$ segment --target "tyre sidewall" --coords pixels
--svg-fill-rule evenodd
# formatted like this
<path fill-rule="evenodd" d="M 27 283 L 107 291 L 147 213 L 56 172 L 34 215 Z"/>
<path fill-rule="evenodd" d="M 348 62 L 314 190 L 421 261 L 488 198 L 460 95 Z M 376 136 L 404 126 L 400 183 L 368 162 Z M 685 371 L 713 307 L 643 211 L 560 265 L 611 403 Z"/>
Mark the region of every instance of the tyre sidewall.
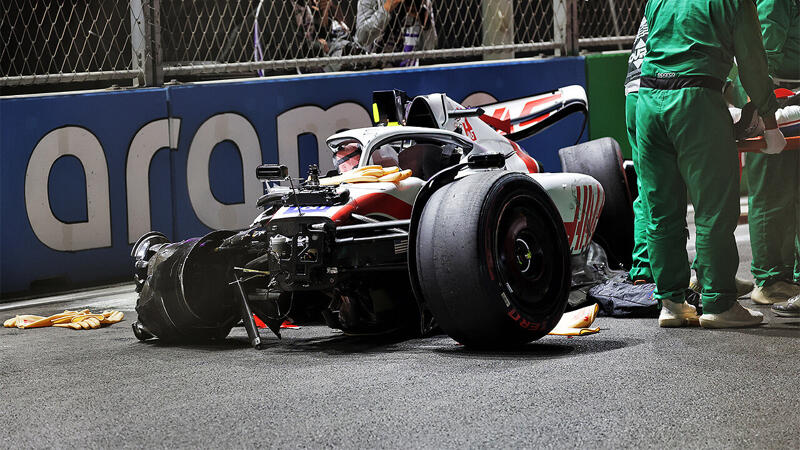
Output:
<path fill-rule="evenodd" d="M 500 219 L 500 215 L 508 200 L 522 195 L 535 202 L 545 222 L 553 227 L 553 234 L 559 237 L 561 242 L 554 243 L 559 260 L 552 263 L 557 272 L 563 270 L 560 284 L 552 294 L 566 299 L 569 293 L 570 254 L 563 223 L 554 204 L 544 190 L 531 178 L 524 175 L 510 174 L 493 185 L 487 196 L 480 215 L 478 249 L 483 279 L 487 281 L 487 290 L 494 299 L 501 300 L 494 303 L 500 307 L 511 328 L 523 330 L 524 334 L 531 336 L 531 340 L 544 336 L 555 327 L 563 314 L 566 304 L 562 301 L 551 302 L 547 307 L 534 309 L 524 306 L 506 286 L 504 280 L 496 273 L 497 261 L 497 240 L 495 234 Z"/>
<path fill-rule="evenodd" d="M 419 232 L 415 243 L 418 274 L 426 302 L 443 330 L 462 344 L 478 347 L 505 347 L 527 343 L 548 333 L 556 324 L 563 313 L 569 293 L 570 279 L 570 254 L 561 217 L 546 191 L 527 175 L 502 171 L 478 172 L 456 181 L 434 193 L 422 214 Z M 498 225 L 499 215 L 507 201 L 519 194 L 529 196 L 536 209 L 533 213 L 551 226 L 556 256 L 546 262 L 560 268 L 561 277 L 546 298 L 553 298 L 546 308 L 529 308 L 517 301 L 504 285 L 495 268 L 495 231 Z"/>

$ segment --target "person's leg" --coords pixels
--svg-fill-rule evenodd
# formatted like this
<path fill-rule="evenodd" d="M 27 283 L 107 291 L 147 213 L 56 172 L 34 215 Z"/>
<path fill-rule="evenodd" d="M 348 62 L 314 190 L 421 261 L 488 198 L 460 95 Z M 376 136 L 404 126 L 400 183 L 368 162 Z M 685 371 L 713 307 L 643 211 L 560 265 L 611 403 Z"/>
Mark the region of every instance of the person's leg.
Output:
<path fill-rule="evenodd" d="M 794 279 L 795 283 L 800 284 L 800 152 L 793 152 L 797 154 L 798 176 L 793 183 L 796 185 L 795 194 L 795 211 L 796 215 L 795 230 L 795 244 L 794 242 L 795 254 Z M 800 294 L 784 301 L 773 304 L 772 309 L 773 313 L 780 317 L 785 317 L 800 318 Z"/>
<path fill-rule="evenodd" d="M 797 222 L 795 244 L 795 259 L 794 280 L 795 284 L 800 285 L 800 200 L 796 201 L 797 218 Z M 798 198 L 800 198 L 800 192 L 798 192 Z"/>
<path fill-rule="evenodd" d="M 641 183 L 637 176 L 637 189 L 640 193 L 633 202 L 634 220 L 634 245 L 632 257 L 632 264 L 629 274 L 630 280 L 644 280 L 649 281 L 653 279 L 647 251 L 646 234 L 646 228 L 649 221 L 649 211 L 646 205 L 644 197 L 641 193 Z M 627 135 L 632 151 L 632 158 L 635 169 L 639 172 L 639 154 L 636 139 L 636 107 L 639 95 L 637 91 L 626 95 L 626 103 L 625 101 Z"/>
<path fill-rule="evenodd" d="M 792 279 L 795 260 L 796 221 L 796 193 L 791 181 L 797 179 L 797 152 L 788 151 L 774 155 L 751 153 L 747 155 L 745 167 L 749 184 L 749 210 L 748 215 L 751 245 L 753 258 L 751 268 L 757 286 L 764 287 L 781 280 L 788 281 Z"/>
<path fill-rule="evenodd" d="M 646 240 L 652 274 L 656 284 L 655 298 L 660 301 L 668 300 L 677 303 L 683 303 L 685 299 L 685 292 L 689 282 L 689 270 L 686 246 L 687 241 L 686 224 L 686 187 L 680 173 L 676 151 L 664 125 L 663 118 L 673 91 L 642 89 L 638 100 L 636 116 L 637 147 L 639 151 L 639 167 L 640 195 L 643 195 L 650 212 L 650 220 L 646 228 Z"/>
<path fill-rule="evenodd" d="M 797 170 L 796 173 L 796 177 L 793 182 L 796 187 L 795 192 L 795 211 L 796 215 L 795 226 L 795 256 L 794 277 L 794 281 L 796 284 L 800 284 L 800 151 L 795 151 L 796 165 Z"/>
<path fill-rule="evenodd" d="M 721 94 L 705 88 L 689 88 L 674 91 L 666 113 L 667 132 L 672 138 L 678 154 L 677 161 L 695 208 L 696 241 L 697 257 L 694 264 L 702 289 L 703 314 L 718 314 L 729 310 L 737 300 L 735 277 L 739 260 L 734 234 L 739 214 L 739 188 L 738 155 L 733 135 L 732 122 Z"/>

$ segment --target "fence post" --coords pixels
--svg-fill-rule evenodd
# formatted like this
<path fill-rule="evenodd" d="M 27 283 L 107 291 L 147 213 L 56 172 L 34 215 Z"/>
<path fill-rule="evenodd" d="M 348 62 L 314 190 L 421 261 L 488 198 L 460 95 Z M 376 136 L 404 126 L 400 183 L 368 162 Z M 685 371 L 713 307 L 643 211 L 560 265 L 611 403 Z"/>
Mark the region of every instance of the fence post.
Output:
<path fill-rule="evenodd" d="M 132 54 L 131 68 L 135 70 L 138 69 L 142 70 L 142 74 L 133 79 L 133 86 L 139 86 L 144 85 L 144 73 L 146 49 L 145 30 L 145 19 L 142 4 L 142 0 L 129 0 L 130 13 L 131 35 L 130 34 Z"/>
<path fill-rule="evenodd" d="M 163 75 L 161 55 L 160 24 L 160 0 L 130 0 L 131 26 L 132 68 L 143 71 L 133 82 L 134 86 L 160 86 L 163 82 Z"/>
<path fill-rule="evenodd" d="M 556 48 L 555 51 L 556 56 L 571 55 L 577 54 L 578 50 L 579 29 L 580 25 L 578 18 L 577 0 L 552 0 L 553 16 L 553 39 L 556 44 L 561 44 L 561 48 Z"/>
<path fill-rule="evenodd" d="M 160 7 L 160 0 L 149 0 L 152 5 L 150 21 L 150 38 L 152 65 L 152 82 L 151 86 L 159 86 L 163 85 L 163 70 L 162 49 L 160 17 L 161 8 Z"/>
<path fill-rule="evenodd" d="M 513 44 L 515 31 L 514 26 L 514 8 L 512 0 L 482 0 L 482 46 L 488 46 L 508 44 Z M 515 56 L 513 50 L 500 52 L 484 53 L 484 60 L 511 59 Z"/>
<path fill-rule="evenodd" d="M 578 0 L 567 0 L 567 38 L 565 42 L 565 47 L 568 55 L 577 55 L 579 51 L 580 23 L 578 12 Z"/>

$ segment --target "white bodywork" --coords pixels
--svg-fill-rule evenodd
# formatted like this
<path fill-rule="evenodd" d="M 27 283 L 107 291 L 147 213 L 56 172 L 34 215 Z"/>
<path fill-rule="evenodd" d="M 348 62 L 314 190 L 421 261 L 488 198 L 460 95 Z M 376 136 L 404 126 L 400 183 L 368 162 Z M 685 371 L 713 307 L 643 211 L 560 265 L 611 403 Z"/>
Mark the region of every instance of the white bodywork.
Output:
<path fill-rule="evenodd" d="M 370 165 L 370 158 L 374 150 L 387 143 L 424 137 L 453 145 L 461 152 L 461 162 L 466 162 L 469 154 L 478 149 L 483 152 L 502 153 L 506 158 L 505 170 L 528 174 L 547 191 L 561 215 L 572 254 L 579 254 L 588 247 L 605 200 L 604 192 L 599 182 L 587 175 L 571 173 L 540 173 L 540 165 L 500 131 L 477 116 L 467 117 L 450 117 L 449 111 L 466 109 L 443 94 L 423 95 L 439 128 L 404 126 L 382 126 L 349 130 L 331 136 L 327 141 L 333 153 L 344 143 L 358 143 L 361 149 L 358 167 Z M 302 214 L 328 217 L 336 223 L 348 223 L 352 213 L 383 219 L 408 219 L 416 196 L 426 181 L 413 176 L 399 182 L 343 183 L 337 190 L 350 190 L 350 201 L 344 205 L 324 207 L 302 207 Z M 554 107 L 566 98 L 581 99 L 585 102 L 585 93 L 580 86 L 569 86 L 552 93 L 500 103 L 486 107 L 486 113 L 503 120 L 516 117 L 525 119 L 510 127 L 512 131 L 523 129 L 548 116 Z M 274 215 L 274 219 L 294 217 L 300 213 L 296 207 L 282 207 Z M 472 169 L 464 169 L 464 176 L 468 176 Z"/>

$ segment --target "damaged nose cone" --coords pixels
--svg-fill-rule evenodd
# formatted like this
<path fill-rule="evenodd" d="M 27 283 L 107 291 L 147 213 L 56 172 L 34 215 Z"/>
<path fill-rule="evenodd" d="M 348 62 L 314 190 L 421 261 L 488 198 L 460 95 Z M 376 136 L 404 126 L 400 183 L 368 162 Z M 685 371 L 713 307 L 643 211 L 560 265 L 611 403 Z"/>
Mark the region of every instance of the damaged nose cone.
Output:
<path fill-rule="evenodd" d="M 157 244 L 169 243 L 169 240 L 162 232 L 152 231 L 143 235 L 137 240 L 132 249 L 131 254 L 132 257 L 137 260 L 146 260 L 150 258 L 154 252 L 158 250 L 158 247 L 154 248 Z"/>
<path fill-rule="evenodd" d="M 239 318 L 236 306 L 236 293 L 226 277 L 236 262 L 236 256 L 229 253 L 215 251 L 222 241 L 235 233 L 217 230 L 199 239 L 195 238 L 176 243 L 168 243 L 165 236 L 160 233 L 149 233 L 140 238 L 131 253 L 136 259 L 136 272 L 137 289 L 140 293 L 136 306 L 139 321 L 132 326 L 137 339 L 144 340 L 154 336 L 163 341 L 178 342 L 200 342 L 225 338 Z"/>
<path fill-rule="evenodd" d="M 165 244 L 169 243 L 168 238 L 163 233 L 152 231 L 140 237 L 134 245 L 131 252 L 131 256 L 135 259 L 134 268 L 134 278 L 136 285 L 136 293 L 141 292 L 144 283 L 147 277 L 149 262 L 150 258 Z"/>

